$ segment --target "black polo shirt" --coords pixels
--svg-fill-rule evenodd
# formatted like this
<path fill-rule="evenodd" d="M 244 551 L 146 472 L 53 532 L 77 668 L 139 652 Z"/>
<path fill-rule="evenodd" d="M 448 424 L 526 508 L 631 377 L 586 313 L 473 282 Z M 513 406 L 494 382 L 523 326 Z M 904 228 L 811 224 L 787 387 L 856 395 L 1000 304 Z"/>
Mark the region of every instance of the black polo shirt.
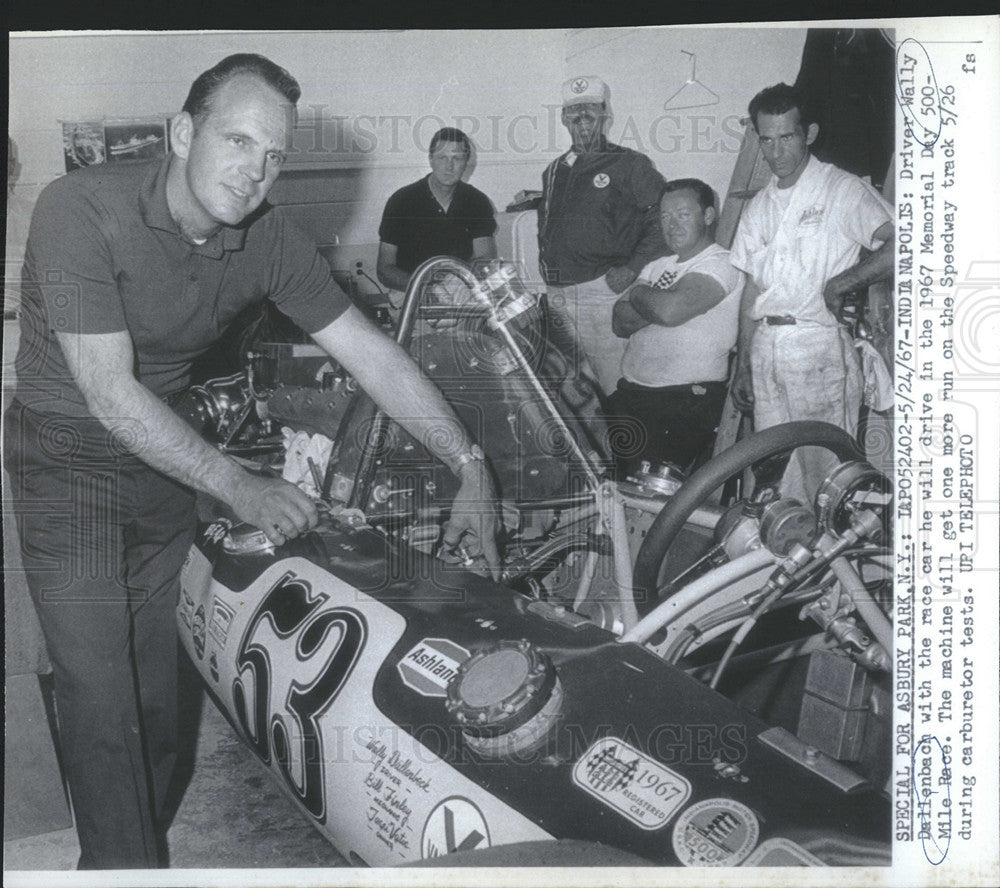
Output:
<path fill-rule="evenodd" d="M 434 256 L 446 255 L 468 262 L 473 258 L 473 240 L 492 236 L 497 228 L 492 206 L 487 196 L 466 182 L 458 182 L 447 212 L 443 209 L 430 190 L 429 175 L 396 191 L 387 201 L 379 231 L 380 240 L 397 248 L 396 266 L 411 274 L 421 263 Z"/>
<path fill-rule="evenodd" d="M 351 303 L 331 279 L 330 269 L 306 235 L 267 204 L 237 227 L 224 227 L 200 246 L 184 241 L 170 213 L 166 197 L 167 160 L 90 166 L 57 179 L 42 191 L 32 217 L 22 282 L 21 339 L 17 367 L 17 398 L 39 412 L 89 416 L 82 394 L 71 378 L 55 332 L 102 333 L 128 331 L 134 345 L 136 378 L 157 395 L 165 396 L 188 386 L 192 361 L 212 346 L 243 307 L 267 298 L 308 333 L 316 332 L 335 320 Z"/>

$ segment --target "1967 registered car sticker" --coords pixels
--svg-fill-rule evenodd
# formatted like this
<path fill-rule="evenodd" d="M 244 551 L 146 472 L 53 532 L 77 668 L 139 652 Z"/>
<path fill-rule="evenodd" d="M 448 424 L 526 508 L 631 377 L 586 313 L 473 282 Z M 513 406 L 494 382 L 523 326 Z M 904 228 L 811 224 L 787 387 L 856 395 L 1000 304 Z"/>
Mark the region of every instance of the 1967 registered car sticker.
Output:
<path fill-rule="evenodd" d="M 573 770 L 573 783 L 644 830 L 655 830 L 665 826 L 691 795 L 691 785 L 685 778 L 654 760 L 624 741 L 614 737 L 605 737 L 593 744 L 577 762 Z"/>

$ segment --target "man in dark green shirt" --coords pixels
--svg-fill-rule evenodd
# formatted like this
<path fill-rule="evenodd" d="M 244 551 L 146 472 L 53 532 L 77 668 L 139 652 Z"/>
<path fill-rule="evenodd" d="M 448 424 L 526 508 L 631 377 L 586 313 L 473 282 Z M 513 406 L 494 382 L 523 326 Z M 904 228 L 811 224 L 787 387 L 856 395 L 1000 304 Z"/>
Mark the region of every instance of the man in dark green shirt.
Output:
<path fill-rule="evenodd" d="M 288 72 L 259 55 L 232 55 L 196 79 L 182 111 L 171 122 L 172 155 L 163 163 L 85 169 L 53 182 L 39 197 L 29 235 L 22 292 L 22 337 L 15 399 L 5 417 L 5 454 L 26 575 L 53 664 L 61 746 L 81 848 L 80 868 L 145 868 L 162 864 L 162 809 L 177 753 L 176 642 L 174 618 L 180 570 L 190 547 L 194 526 L 194 490 L 226 503 L 238 518 L 261 528 L 276 547 L 317 525 L 317 507 L 299 488 L 278 478 L 255 475 L 203 441 L 161 401 L 187 384 L 191 361 L 210 347 L 240 307 L 268 297 L 360 382 L 376 402 L 434 451 L 462 479 L 444 541 L 453 547 L 465 533 L 475 535 L 491 568 L 497 566 L 495 496 L 480 455 L 437 390 L 420 373 L 408 356 L 372 324 L 338 290 L 312 244 L 264 203 L 289 149 L 299 86 Z"/>

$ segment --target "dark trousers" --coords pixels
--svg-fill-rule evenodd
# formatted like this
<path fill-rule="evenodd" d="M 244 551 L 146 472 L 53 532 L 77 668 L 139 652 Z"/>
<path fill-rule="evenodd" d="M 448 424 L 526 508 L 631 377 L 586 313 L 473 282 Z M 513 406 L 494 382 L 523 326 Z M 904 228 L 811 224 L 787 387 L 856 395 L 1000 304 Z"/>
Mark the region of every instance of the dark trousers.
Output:
<path fill-rule="evenodd" d="M 726 395 L 726 383 L 710 382 L 655 388 L 638 385 L 622 378 L 608 400 L 606 413 L 609 421 L 609 436 L 619 473 L 634 469 L 641 460 L 648 460 L 654 469 L 659 462 L 671 462 L 685 470 L 712 445 Z"/>
<path fill-rule="evenodd" d="M 16 400 L 5 416 L 4 453 L 28 586 L 39 616 L 53 668 L 60 749 L 70 789 L 81 850 L 80 868 L 149 868 L 163 864 L 162 810 L 177 754 L 177 645 L 175 618 L 180 570 L 194 537 L 194 499 L 191 491 L 133 458 L 96 420 L 46 416 L 24 408 Z"/>

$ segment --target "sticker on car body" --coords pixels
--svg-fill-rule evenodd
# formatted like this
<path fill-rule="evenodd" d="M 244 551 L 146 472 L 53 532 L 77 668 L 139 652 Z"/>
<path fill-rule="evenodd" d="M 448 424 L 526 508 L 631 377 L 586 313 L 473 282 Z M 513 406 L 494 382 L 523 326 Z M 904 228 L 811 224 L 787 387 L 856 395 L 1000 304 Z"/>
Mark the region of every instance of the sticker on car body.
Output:
<path fill-rule="evenodd" d="M 453 853 L 485 849 L 491 846 L 489 829 L 482 811 L 470 800 L 461 796 L 451 796 L 438 804 L 431 812 L 424 826 L 421 839 L 421 858 L 429 859 Z"/>
<path fill-rule="evenodd" d="M 631 745 L 615 737 L 605 737 L 593 744 L 574 766 L 572 778 L 576 785 L 644 830 L 656 830 L 666 825 L 691 795 L 691 785 L 686 778 L 666 767 Z"/>
<path fill-rule="evenodd" d="M 734 800 L 723 798 L 712 798 L 696 803 L 682 812 L 673 829 L 672 840 L 674 850 L 680 862 L 686 866 L 736 866 L 746 860 L 757 843 L 759 836 L 759 825 L 756 815 L 746 806 Z"/>
<path fill-rule="evenodd" d="M 191 627 L 193 642 L 195 650 L 199 659 L 204 659 L 206 639 L 206 626 L 205 609 L 203 605 L 199 605 L 194 614 Z"/>
<path fill-rule="evenodd" d="M 469 650 L 447 639 L 437 638 L 425 638 L 404 655 L 396 665 L 398 671 L 404 684 L 423 696 L 444 698 L 449 681 L 456 675 L 462 662 L 469 657 Z"/>
<path fill-rule="evenodd" d="M 208 630 L 221 647 L 225 647 L 228 636 L 229 629 L 236 612 L 215 596 L 212 605 L 211 617 Z"/>

